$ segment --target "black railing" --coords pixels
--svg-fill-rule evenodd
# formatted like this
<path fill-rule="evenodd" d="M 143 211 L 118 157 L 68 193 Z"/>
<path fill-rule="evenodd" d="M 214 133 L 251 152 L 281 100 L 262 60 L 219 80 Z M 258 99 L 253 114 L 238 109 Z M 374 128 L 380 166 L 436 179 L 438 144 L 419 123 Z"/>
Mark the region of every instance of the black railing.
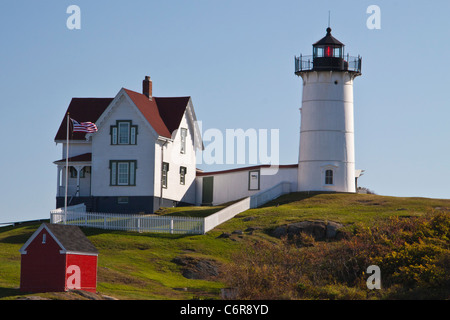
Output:
<path fill-rule="evenodd" d="M 336 60 L 342 62 L 342 66 L 336 68 L 336 64 L 330 62 L 330 68 L 327 68 L 327 63 L 324 64 L 322 60 L 330 58 L 315 58 L 312 56 L 304 56 L 300 55 L 299 57 L 295 57 L 295 72 L 296 74 L 307 71 L 317 71 L 331 69 L 329 70 L 346 71 L 361 73 L 362 59 L 360 56 L 356 57 L 352 57 L 348 55 L 343 58 L 332 58 L 330 59 Z M 315 67 L 314 62 L 317 62 Z"/>

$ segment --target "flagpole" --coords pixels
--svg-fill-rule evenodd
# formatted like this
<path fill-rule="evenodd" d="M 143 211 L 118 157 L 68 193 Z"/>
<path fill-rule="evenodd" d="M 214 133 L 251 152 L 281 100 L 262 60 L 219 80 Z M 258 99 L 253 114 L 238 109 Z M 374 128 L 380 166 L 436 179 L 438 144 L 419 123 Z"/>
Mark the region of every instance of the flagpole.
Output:
<path fill-rule="evenodd" d="M 65 182 L 65 193 L 64 212 L 65 215 L 64 220 L 64 224 L 66 224 L 67 218 L 67 207 L 68 187 L 68 177 L 69 169 L 68 171 L 69 147 L 69 127 L 70 127 L 69 123 L 70 117 L 69 113 L 67 113 L 67 121 L 66 140 L 66 163 Z"/>

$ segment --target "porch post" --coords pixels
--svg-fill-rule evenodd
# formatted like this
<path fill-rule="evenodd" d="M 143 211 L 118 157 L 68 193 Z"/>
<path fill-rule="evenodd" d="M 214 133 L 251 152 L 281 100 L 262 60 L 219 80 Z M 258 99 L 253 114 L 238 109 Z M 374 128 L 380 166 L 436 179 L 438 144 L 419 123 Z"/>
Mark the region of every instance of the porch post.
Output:
<path fill-rule="evenodd" d="M 77 172 L 77 184 L 76 193 L 76 197 L 79 197 L 80 195 L 80 176 L 81 170 L 85 167 L 83 166 L 74 166 Z"/>
<path fill-rule="evenodd" d="M 57 168 L 57 191 L 56 196 L 59 197 L 60 195 L 61 179 L 61 170 L 62 170 L 61 166 L 58 165 Z"/>

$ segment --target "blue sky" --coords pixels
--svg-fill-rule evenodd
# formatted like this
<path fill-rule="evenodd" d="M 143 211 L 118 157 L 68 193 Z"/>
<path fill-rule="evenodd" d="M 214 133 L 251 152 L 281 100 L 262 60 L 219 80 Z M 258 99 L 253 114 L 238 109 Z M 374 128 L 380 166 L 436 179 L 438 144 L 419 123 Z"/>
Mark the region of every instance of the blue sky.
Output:
<path fill-rule="evenodd" d="M 450 2 L 446 0 L 421 1 L 393 0 L 294 1 L 234 0 L 111 1 L 95 0 L 48 1 L 2 0 L 0 4 L 0 93 L 1 143 L 0 222 L 47 218 L 55 205 L 56 183 L 56 167 L 52 162 L 61 158 L 61 148 L 52 141 L 72 97 L 114 97 L 122 86 L 139 92 L 144 75 L 152 76 L 154 96 L 192 96 L 197 118 L 203 122 L 203 129 L 280 129 L 280 163 L 285 164 L 297 163 L 298 153 L 302 78 L 294 76 L 294 55 L 311 54 L 311 45 L 324 36 L 330 10 L 332 34 L 346 45 L 346 53 L 363 56 L 363 76 L 355 80 L 355 139 L 357 168 L 366 170 L 359 183 L 381 195 L 450 198 L 450 170 L 449 85 L 450 61 L 449 22 Z M 67 7 L 74 4 L 81 8 L 81 30 L 70 30 L 66 27 Z M 381 10 L 381 30 L 371 30 L 366 27 L 368 5 L 378 5 Z"/>

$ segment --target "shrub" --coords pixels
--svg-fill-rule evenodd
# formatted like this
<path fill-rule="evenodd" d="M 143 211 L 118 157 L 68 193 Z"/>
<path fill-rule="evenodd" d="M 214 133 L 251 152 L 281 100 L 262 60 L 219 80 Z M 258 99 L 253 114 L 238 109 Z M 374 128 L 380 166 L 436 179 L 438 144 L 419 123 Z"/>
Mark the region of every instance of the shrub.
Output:
<path fill-rule="evenodd" d="M 297 247 L 298 239 L 284 239 L 279 246 L 261 241 L 235 256 L 235 262 L 229 266 L 228 275 L 225 281 L 231 286 L 238 288 L 239 298 L 246 299 L 297 299 L 301 298 L 324 299 L 361 299 L 365 297 L 379 297 L 380 293 L 370 292 L 366 286 L 366 268 L 371 265 L 378 265 L 381 270 L 382 287 L 384 298 L 394 298 L 405 297 L 419 299 L 432 297 L 437 298 L 450 298 L 450 214 L 446 212 L 438 212 L 419 217 L 400 218 L 396 217 L 380 220 L 370 226 L 360 224 L 354 227 L 353 235 L 336 242 L 321 242 L 309 241 L 307 246 Z"/>

